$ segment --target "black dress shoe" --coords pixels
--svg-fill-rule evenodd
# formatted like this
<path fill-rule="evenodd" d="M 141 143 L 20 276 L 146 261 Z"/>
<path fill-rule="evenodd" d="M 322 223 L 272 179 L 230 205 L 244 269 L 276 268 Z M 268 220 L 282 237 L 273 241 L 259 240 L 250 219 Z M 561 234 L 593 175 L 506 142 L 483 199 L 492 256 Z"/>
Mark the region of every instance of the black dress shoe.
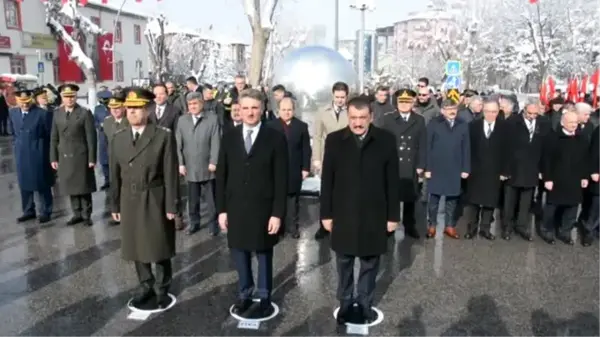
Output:
<path fill-rule="evenodd" d="M 192 235 L 200 230 L 199 226 L 195 225 L 190 225 L 186 231 L 187 236 L 188 235 Z"/>
<path fill-rule="evenodd" d="M 507 231 L 503 231 L 502 234 L 502 238 L 507 241 L 510 241 L 511 239 L 511 232 Z"/>
<path fill-rule="evenodd" d="M 232 312 L 237 315 L 241 316 L 246 313 L 251 306 L 252 306 L 253 302 L 251 299 L 243 299 L 245 300 L 240 300 L 236 303 L 234 305 L 232 309 Z"/>
<path fill-rule="evenodd" d="M 345 325 L 346 322 L 348 322 L 349 317 L 352 312 L 354 306 L 350 303 L 341 303 L 337 315 L 336 320 L 339 325 Z"/>
<path fill-rule="evenodd" d="M 540 233 L 540 238 L 541 236 L 542 240 L 551 245 L 553 245 L 555 244 L 555 240 L 553 235 L 552 234 Z"/>
<path fill-rule="evenodd" d="M 90 227 L 94 224 L 93 223 L 88 217 L 88 219 L 84 219 L 82 220 L 82 224 L 85 226 Z"/>
<path fill-rule="evenodd" d="M 420 235 L 418 231 L 413 227 L 411 226 L 407 226 L 409 227 L 405 227 L 405 232 L 404 230 L 405 236 L 407 236 L 416 239 L 420 239 Z"/>
<path fill-rule="evenodd" d="M 324 228 L 320 227 L 314 235 L 315 240 L 320 240 L 328 236 L 329 232 L 327 232 Z"/>
<path fill-rule="evenodd" d="M 42 215 L 44 216 L 40 216 L 38 220 L 39 223 L 42 224 L 49 222 L 51 219 L 52 218 L 48 215 Z"/>
<path fill-rule="evenodd" d="M 519 236 L 525 240 L 528 241 L 533 241 L 533 237 L 532 237 L 531 233 L 525 232 L 518 232 Z"/>
<path fill-rule="evenodd" d="M 582 244 L 584 247 L 588 247 L 592 245 L 594 241 L 594 239 L 591 233 L 586 233 L 585 235 L 584 233 L 582 240 Z"/>
<path fill-rule="evenodd" d="M 574 240 L 572 240 L 570 236 L 562 235 L 558 235 L 557 238 L 564 243 L 568 245 L 574 245 Z"/>
<path fill-rule="evenodd" d="M 268 299 L 262 299 L 260 300 L 259 309 L 259 314 L 261 318 L 268 317 L 272 315 L 274 310 L 270 300 Z"/>
<path fill-rule="evenodd" d="M 67 226 L 72 226 L 82 222 L 83 220 L 83 218 L 79 216 L 75 216 L 66 222 Z"/>
<path fill-rule="evenodd" d="M 155 291 L 151 288 L 148 288 L 144 287 L 140 289 L 139 289 L 132 299 L 131 301 L 131 305 L 136 308 L 140 308 L 142 307 L 155 297 L 156 295 Z"/>
<path fill-rule="evenodd" d="M 120 225 L 120 222 L 113 219 L 110 219 L 108 223 L 111 226 L 116 226 Z"/>
<path fill-rule="evenodd" d="M 22 215 L 21 217 L 17 218 L 17 222 L 19 223 L 31 220 L 36 218 L 36 215 L 34 214 L 30 215 Z"/>
<path fill-rule="evenodd" d="M 107 190 L 110 186 L 108 183 L 104 183 L 106 184 L 102 185 L 100 189 L 103 190 Z"/>
<path fill-rule="evenodd" d="M 370 324 L 376 320 L 377 316 L 375 312 L 371 309 L 371 306 L 363 305 L 358 305 L 358 308 L 360 316 L 360 321 L 364 324 Z"/>
<path fill-rule="evenodd" d="M 495 240 L 495 237 L 491 232 L 487 231 L 481 231 L 480 230 L 479 235 L 488 240 L 491 241 Z"/>
<path fill-rule="evenodd" d="M 159 294 L 158 296 L 157 294 L 156 300 L 157 308 L 163 310 L 165 309 L 171 304 L 172 300 L 167 294 Z"/>
<path fill-rule="evenodd" d="M 466 233 L 464 236 L 465 239 L 474 239 L 477 235 L 477 231 L 475 230 L 476 231 L 471 231 Z"/>

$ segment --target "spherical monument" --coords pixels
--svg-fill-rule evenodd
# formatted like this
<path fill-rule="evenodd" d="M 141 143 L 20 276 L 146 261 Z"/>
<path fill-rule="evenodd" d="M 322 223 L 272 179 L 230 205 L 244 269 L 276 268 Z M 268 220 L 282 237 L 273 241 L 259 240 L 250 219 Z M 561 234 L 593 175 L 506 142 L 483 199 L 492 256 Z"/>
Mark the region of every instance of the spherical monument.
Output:
<path fill-rule="evenodd" d="M 307 46 L 292 51 L 288 54 L 276 65 L 272 83 L 274 85 L 280 84 L 285 86 L 286 90 L 291 91 L 296 99 L 296 116 L 309 124 L 309 129 L 312 134 L 312 123 L 315 112 L 331 104 L 332 100 L 331 88 L 335 82 L 342 81 L 349 85 L 351 92 L 355 92 L 358 88 L 358 79 L 351 63 L 335 50 L 322 46 Z"/>

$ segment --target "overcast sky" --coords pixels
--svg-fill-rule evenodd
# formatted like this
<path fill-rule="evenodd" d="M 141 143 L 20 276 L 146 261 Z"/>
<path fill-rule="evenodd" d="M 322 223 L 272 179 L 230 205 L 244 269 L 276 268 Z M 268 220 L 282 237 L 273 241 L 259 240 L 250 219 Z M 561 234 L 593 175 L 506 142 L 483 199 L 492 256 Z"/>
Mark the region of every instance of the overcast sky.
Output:
<path fill-rule="evenodd" d="M 213 29 L 224 35 L 241 38 L 243 41 L 250 42 L 251 38 L 251 33 L 248 21 L 244 14 L 242 0 L 143 0 L 142 3 L 137 3 L 133 0 L 127 0 L 126 8 L 142 10 L 149 14 L 164 13 L 168 18 L 179 26 L 195 29 L 207 29 L 212 23 Z M 287 26 L 300 26 L 309 28 L 315 25 L 325 25 L 327 29 L 327 40 L 333 45 L 335 0 L 279 0 L 282 6 L 280 22 Z M 428 1 L 392 0 L 373 0 L 377 9 L 367 13 L 366 25 L 367 29 L 386 26 L 403 19 L 410 12 L 424 9 Z M 340 0 L 340 39 L 354 38 L 356 30 L 360 29 L 360 12 L 349 8 L 357 0 Z M 109 0 L 110 5 L 120 0 Z"/>

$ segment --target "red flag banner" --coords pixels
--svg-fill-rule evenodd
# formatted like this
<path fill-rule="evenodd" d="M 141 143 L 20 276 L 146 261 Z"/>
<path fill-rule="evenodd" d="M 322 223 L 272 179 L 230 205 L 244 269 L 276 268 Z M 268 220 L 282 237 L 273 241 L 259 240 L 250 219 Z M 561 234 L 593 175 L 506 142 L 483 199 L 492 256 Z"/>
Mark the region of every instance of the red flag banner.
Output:
<path fill-rule="evenodd" d="M 529 0 L 530 4 L 534 4 L 538 2 L 538 0 Z"/>
<path fill-rule="evenodd" d="M 97 76 L 99 81 L 113 81 L 113 51 L 112 49 L 113 33 L 107 33 L 98 37 L 97 40 L 98 62 Z"/>
<path fill-rule="evenodd" d="M 587 86 L 589 79 L 587 74 L 585 74 L 582 79 L 581 86 L 579 92 L 579 97 L 578 102 L 584 102 L 585 96 L 587 92 Z"/>
<path fill-rule="evenodd" d="M 58 43 L 58 80 L 62 82 L 83 82 L 83 76 L 82 72 L 76 62 L 72 61 L 69 57 L 71 49 L 64 41 L 60 40 Z M 65 25 L 64 28 L 69 35 L 73 31 L 73 27 Z"/>
<path fill-rule="evenodd" d="M 600 69 L 597 69 L 593 74 L 591 78 L 592 88 L 593 88 L 592 97 L 592 104 L 594 109 L 596 109 L 598 105 L 598 91 L 600 83 Z"/>

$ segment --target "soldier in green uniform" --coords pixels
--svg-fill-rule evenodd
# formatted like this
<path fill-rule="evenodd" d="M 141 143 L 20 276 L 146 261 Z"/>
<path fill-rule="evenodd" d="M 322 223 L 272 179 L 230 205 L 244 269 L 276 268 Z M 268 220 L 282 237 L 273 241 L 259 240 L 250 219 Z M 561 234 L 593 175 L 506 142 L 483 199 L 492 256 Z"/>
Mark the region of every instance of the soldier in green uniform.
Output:
<path fill-rule="evenodd" d="M 103 131 L 105 135 L 108 142 L 108 154 L 110 157 L 110 145 L 112 140 L 115 133 L 121 129 L 130 127 L 125 115 L 126 115 L 126 109 L 124 106 L 125 97 L 125 93 L 121 92 L 116 92 L 110 99 L 107 105 L 111 114 L 105 118 L 103 122 Z M 109 225 L 118 225 L 121 223 L 110 218 Z"/>
<path fill-rule="evenodd" d="M 73 216 L 66 225 L 74 225 L 80 223 L 91 227 L 92 199 L 92 193 L 96 191 L 96 183 L 94 169 L 97 158 L 97 136 L 93 116 L 91 111 L 77 104 L 76 100 L 79 87 L 73 84 L 65 84 L 58 87 L 62 102 L 62 106 L 58 108 L 54 114 L 51 133 L 50 154 L 51 167 L 58 172 L 59 184 L 62 194 L 69 195 Z"/>
<path fill-rule="evenodd" d="M 142 309 L 166 309 L 172 302 L 168 292 L 172 276 L 171 258 L 175 255 L 175 228 L 174 219 L 177 212 L 179 196 L 178 166 L 175 137 L 169 129 L 148 122 L 149 110 L 148 106 L 154 99 L 153 92 L 140 88 L 132 88 L 127 91 L 124 105 L 127 109 L 127 119 L 130 126 L 117 131 L 110 142 L 109 158 L 110 182 L 110 195 L 113 220 L 121 222 L 122 257 L 126 260 L 134 262 L 140 285 L 138 292 L 131 301 L 132 306 Z M 151 270 L 155 263 L 155 275 Z"/>

